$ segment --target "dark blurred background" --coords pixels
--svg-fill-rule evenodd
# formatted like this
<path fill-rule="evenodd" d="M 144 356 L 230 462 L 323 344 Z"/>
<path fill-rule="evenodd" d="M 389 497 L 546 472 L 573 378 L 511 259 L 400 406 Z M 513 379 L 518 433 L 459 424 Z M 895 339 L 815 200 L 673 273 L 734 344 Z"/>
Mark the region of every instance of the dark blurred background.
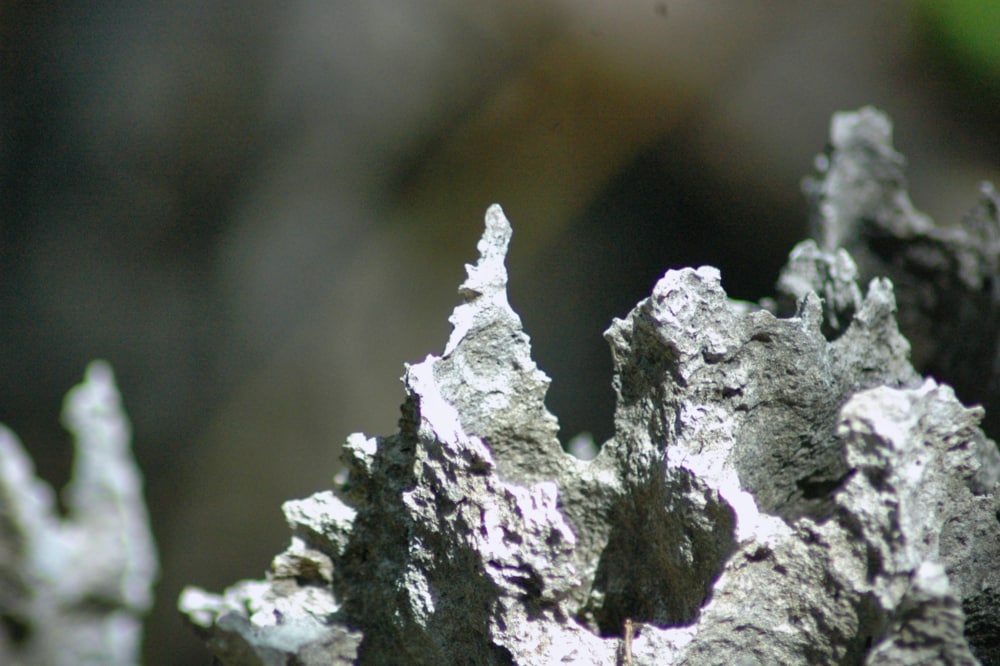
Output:
<path fill-rule="evenodd" d="M 219 591 L 242 577 L 258 578 L 288 540 L 279 503 L 329 487 L 346 434 L 395 432 L 403 364 L 442 351 L 465 262 L 473 261 L 485 207 L 499 201 L 513 223 L 510 299 L 533 339 L 536 361 L 553 379 L 548 404 L 561 421 L 563 441 L 585 430 L 601 441 L 611 435 L 610 359 L 601 335 L 613 316 L 623 316 L 670 266 L 714 264 L 731 296 L 752 300 L 768 295 L 790 248 L 807 233 L 800 181 L 825 146 L 831 113 L 873 103 L 895 120 L 897 148 L 907 156 L 913 202 L 943 224 L 954 224 L 975 202 L 978 180 L 1000 181 L 1000 17 L 992 0 L 949 2 L 732 3 L 720 0 L 580 1 L 343 0 L 35 3 L 0 1 L 0 421 L 21 436 L 44 477 L 59 487 L 67 478 L 72 448 L 58 421 L 61 399 L 93 357 L 113 363 L 131 418 L 164 571 L 146 638 L 146 664 L 210 664 L 210 657 L 174 611 L 184 583 Z"/>

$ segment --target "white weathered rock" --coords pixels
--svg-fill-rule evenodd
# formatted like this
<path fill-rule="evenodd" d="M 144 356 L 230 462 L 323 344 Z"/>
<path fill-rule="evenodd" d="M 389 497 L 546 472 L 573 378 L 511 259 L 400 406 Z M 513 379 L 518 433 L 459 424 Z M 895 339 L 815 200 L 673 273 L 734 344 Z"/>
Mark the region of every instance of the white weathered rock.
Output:
<path fill-rule="evenodd" d="M 143 616 L 152 605 L 152 589 L 158 573 L 157 556 L 143 496 L 143 482 L 131 452 L 131 430 L 109 365 L 96 361 L 88 367 L 84 381 L 67 395 L 62 418 L 75 439 L 75 457 L 72 478 L 62 495 L 68 515 L 60 517 L 52 487 L 35 477 L 33 464 L 13 434 L 0 426 L 0 608 L 7 630 L 1 636 L 15 639 L 0 644 L 0 663 L 15 665 L 125 665 L 139 663 Z"/>
<path fill-rule="evenodd" d="M 707 267 L 666 272 L 647 298 L 605 332 L 614 359 L 615 435 L 590 462 L 564 453 L 557 442 L 557 422 L 543 404 L 549 380 L 531 360 L 529 340 L 507 302 L 504 260 L 512 231 L 499 206 L 489 208 L 477 264 L 469 267 L 445 352 L 405 369 L 406 395 L 399 433 L 388 437 L 350 436 L 343 452 L 350 473 L 331 491 L 285 506 L 294 537 L 263 582 L 242 582 L 219 597 L 188 589 L 180 606 L 224 663 L 293 663 L 671 664 L 977 663 L 969 646 L 1000 626 L 1000 615 L 982 591 L 997 589 L 996 558 L 1000 550 L 995 494 L 1000 455 L 977 427 L 983 410 L 963 408 L 949 388 L 920 378 L 908 361 L 909 345 L 897 329 L 892 283 L 875 278 L 861 294 L 850 255 L 803 248 L 784 276 L 798 300 L 794 316 L 782 318 L 732 302 L 721 288 L 718 270 Z M 982 627 L 978 636 L 963 636 L 962 603 L 980 601 Z"/>

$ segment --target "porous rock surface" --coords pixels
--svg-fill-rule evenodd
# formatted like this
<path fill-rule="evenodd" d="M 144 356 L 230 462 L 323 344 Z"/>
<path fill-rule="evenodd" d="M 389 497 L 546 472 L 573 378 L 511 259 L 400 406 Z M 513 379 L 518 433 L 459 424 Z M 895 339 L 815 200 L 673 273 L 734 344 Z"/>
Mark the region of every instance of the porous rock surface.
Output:
<path fill-rule="evenodd" d="M 349 472 L 332 490 L 284 505 L 293 541 L 274 561 L 265 581 L 242 581 L 219 596 L 189 587 L 179 607 L 224 664 L 931 664 L 991 663 L 990 641 L 1000 626 L 1000 515 L 996 492 L 1000 455 L 977 426 L 983 410 L 961 406 L 950 387 L 920 377 L 908 361 L 909 345 L 896 326 L 893 284 L 881 278 L 859 286 L 849 253 L 800 244 L 783 276 L 786 293 L 799 292 L 791 317 L 728 300 L 714 267 L 668 271 L 625 319 L 616 319 L 606 333 L 614 359 L 615 436 L 587 463 L 561 451 L 556 420 L 543 405 L 549 380 L 531 360 L 529 340 L 507 302 L 505 257 L 512 229 L 498 206 L 493 206 L 451 322 L 454 329 L 443 353 L 407 367 L 400 433 L 387 437 L 350 436 L 343 451 Z M 977 600 L 979 625 L 967 623 L 962 604 Z"/>

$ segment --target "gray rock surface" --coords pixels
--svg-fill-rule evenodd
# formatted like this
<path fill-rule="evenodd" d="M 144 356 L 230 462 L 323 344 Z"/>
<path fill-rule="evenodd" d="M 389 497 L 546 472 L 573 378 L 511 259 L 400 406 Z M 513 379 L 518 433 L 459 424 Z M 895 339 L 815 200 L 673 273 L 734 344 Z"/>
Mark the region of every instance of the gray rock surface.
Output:
<path fill-rule="evenodd" d="M 952 385 L 963 401 L 981 403 L 987 407 L 983 428 L 995 438 L 1000 434 L 1000 228 L 1000 198 L 991 183 L 981 183 L 978 203 L 957 225 L 937 225 L 913 206 L 906 188 L 905 160 L 892 146 L 892 127 L 887 115 L 867 107 L 855 113 L 835 113 L 832 125 L 830 154 L 818 159 L 819 174 L 805 182 L 812 209 L 813 234 L 823 251 L 847 250 L 857 264 L 859 280 L 865 282 L 875 277 L 887 277 L 895 284 L 900 329 L 912 344 L 912 362 L 920 370 Z"/>
<path fill-rule="evenodd" d="M 505 258 L 512 229 L 498 206 L 493 206 L 451 322 L 454 329 L 443 353 L 406 368 L 400 431 L 386 438 L 352 434 L 344 447 L 349 473 L 330 490 L 284 506 L 293 537 L 289 549 L 275 559 L 265 581 L 243 581 L 219 596 L 188 587 L 179 607 L 224 664 L 442 664 L 840 664 L 995 663 L 990 640 L 1000 626 L 997 604 L 1000 514 L 996 493 L 1000 453 L 977 427 L 984 410 L 962 407 L 949 387 L 921 377 L 909 363 L 910 346 L 897 328 L 893 285 L 883 278 L 860 285 L 849 253 L 811 242 L 795 250 L 779 291 L 796 309 L 786 318 L 728 299 L 714 267 L 668 271 L 649 295 L 605 332 L 614 361 L 615 433 L 592 461 L 581 461 L 559 448 L 556 420 L 544 407 L 548 379 L 531 360 L 529 340 L 507 302 Z M 858 199 L 858 210 L 873 201 L 899 207 L 901 198 L 875 179 Z M 841 122 L 833 133 L 842 140 L 859 126 Z"/>
<path fill-rule="evenodd" d="M 52 488 L 34 476 L 34 465 L 12 432 L 0 426 L 0 606 L 4 631 L 0 632 L 0 664 L 31 666 L 124 665 L 139 663 L 143 616 L 153 603 L 152 588 L 158 573 L 157 557 L 142 491 L 143 481 L 131 453 L 131 430 L 109 365 L 96 361 L 88 367 L 84 381 L 67 395 L 63 412 L 64 425 L 75 435 L 75 457 L 72 479 L 63 492 L 66 515 L 61 517 Z"/>

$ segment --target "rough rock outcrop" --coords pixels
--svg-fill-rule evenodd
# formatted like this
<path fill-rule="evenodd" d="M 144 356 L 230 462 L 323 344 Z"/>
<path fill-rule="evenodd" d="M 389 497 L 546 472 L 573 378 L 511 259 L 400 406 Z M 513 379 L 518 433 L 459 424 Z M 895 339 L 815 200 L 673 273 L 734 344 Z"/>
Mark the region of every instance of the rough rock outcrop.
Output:
<path fill-rule="evenodd" d="M 505 257 L 512 229 L 498 206 L 493 206 L 451 322 L 454 329 L 443 353 L 406 368 L 400 432 L 388 437 L 349 436 L 343 450 L 348 472 L 331 490 L 284 506 L 294 538 L 262 581 L 242 581 L 219 596 L 189 587 L 179 607 L 223 663 L 232 664 L 823 664 L 998 663 L 994 641 L 1000 628 L 1000 509 L 996 492 L 1000 463 L 997 447 L 977 428 L 984 410 L 962 407 L 949 387 L 920 376 L 909 363 L 910 346 L 897 328 L 893 284 L 880 277 L 863 284 L 843 238 L 829 232 L 823 245 L 809 242 L 798 247 L 781 279 L 779 301 L 795 309 L 787 317 L 728 299 L 713 267 L 668 271 L 624 319 L 616 319 L 605 334 L 614 357 L 615 434 L 590 462 L 568 455 L 558 445 L 556 420 L 543 405 L 549 381 L 531 359 L 529 340 L 507 302 Z M 837 215 L 854 216 L 873 200 L 898 205 L 900 195 L 871 179 L 853 207 Z M 835 121 L 834 148 L 840 131 L 864 136 L 882 117 L 866 110 Z M 835 151 L 828 180 L 861 168 Z M 837 197 L 833 181 L 813 185 L 815 197 Z M 887 134 L 870 137 L 886 155 Z"/>
<path fill-rule="evenodd" d="M 143 481 L 131 453 L 131 430 L 109 365 L 96 361 L 88 367 L 84 382 L 68 393 L 63 412 L 64 425 L 75 435 L 75 457 L 72 478 L 62 495 L 67 515 L 61 516 L 52 487 L 35 477 L 32 461 L 11 432 L 0 426 L 0 620 L 0 663 L 16 666 L 94 665 L 121 666 L 139 663 L 143 616 L 153 603 L 152 589 L 158 573 L 157 556 L 142 491 Z"/>

